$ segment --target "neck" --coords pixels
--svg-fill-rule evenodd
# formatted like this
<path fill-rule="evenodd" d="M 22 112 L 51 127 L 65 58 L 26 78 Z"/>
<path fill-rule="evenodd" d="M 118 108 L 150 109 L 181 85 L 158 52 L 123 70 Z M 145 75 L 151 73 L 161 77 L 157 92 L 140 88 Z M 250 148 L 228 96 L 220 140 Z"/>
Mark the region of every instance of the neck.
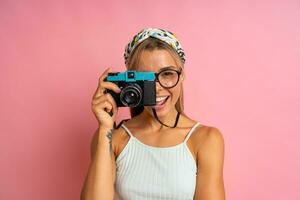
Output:
<path fill-rule="evenodd" d="M 152 131 L 158 131 L 163 129 L 168 128 L 161 124 L 155 117 L 151 108 L 149 107 L 144 109 L 140 116 L 142 121 L 145 122 L 144 125 L 144 126 L 148 128 Z M 163 116 L 158 116 L 159 120 L 163 123 L 169 126 L 173 126 L 175 122 L 177 114 L 177 110 L 174 108 L 167 114 Z"/>

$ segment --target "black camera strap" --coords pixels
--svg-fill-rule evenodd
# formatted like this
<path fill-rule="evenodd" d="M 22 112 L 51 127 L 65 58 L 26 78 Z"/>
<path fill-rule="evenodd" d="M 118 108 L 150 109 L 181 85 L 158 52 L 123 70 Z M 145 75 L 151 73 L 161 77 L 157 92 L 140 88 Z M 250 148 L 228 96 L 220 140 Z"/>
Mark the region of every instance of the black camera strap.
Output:
<path fill-rule="evenodd" d="M 167 125 L 166 125 L 159 120 L 156 112 L 155 108 L 152 108 L 153 113 L 155 117 L 157 120 L 158 121 L 163 125 L 170 128 L 175 128 L 177 125 L 179 120 L 180 114 L 177 110 L 177 114 L 176 119 L 174 125 L 172 127 Z"/>

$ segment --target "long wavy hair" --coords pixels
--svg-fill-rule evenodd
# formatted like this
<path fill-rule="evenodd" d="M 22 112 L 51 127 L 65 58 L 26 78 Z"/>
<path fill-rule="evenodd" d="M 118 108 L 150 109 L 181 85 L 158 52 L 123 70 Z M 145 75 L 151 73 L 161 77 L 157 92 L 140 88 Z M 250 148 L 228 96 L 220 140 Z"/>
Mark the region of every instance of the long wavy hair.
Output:
<path fill-rule="evenodd" d="M 139 63 L 141 55 L 144 51 L 162 50 L 166 50 L 167 51 L 171 54 L 175 61 L 178 67 L 179 65 L 183 70 L 184 66 L 184 65 L 181 59 L 175 50 L 171 46 L 164 42 L 160 40 L 155 38 L 149 37 L 137 46 L 134 50 L 130 55 L 126 66 L 127 70 L 138 70 L 139 68 Z M 178 112 L 183 115 L 185 115 L 184 111 L 183 92 L 183 86 L 181 83 L 181 90 L 180 95 L 177 102 L 176 101 L 175 107 Z M 136 107 L 130 108 L 130 112 L 131 118 L 132 118 L 138 115 L 143 112 L 144 108 L 144 106 L 140 106 Z"/>

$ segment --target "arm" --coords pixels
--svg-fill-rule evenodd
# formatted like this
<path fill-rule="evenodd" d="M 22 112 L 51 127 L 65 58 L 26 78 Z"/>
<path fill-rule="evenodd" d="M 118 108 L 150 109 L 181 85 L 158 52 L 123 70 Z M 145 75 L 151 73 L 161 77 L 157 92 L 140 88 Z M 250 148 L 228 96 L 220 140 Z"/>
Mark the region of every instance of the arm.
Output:
<path fill-rule="evenodd" d="M 225 192 L 223 180 L 223 174 L 224 152 L 224 140 L 222 135 L 218 129 L 211 126 L 203 135 L 203 139 L 199 148 L 197 156 L 197 165 L 198 163 L 197 177 L 196 190 L 194 198 L 196 200 L 225 200 Z"/>
<path fill-rule="evenodd" d="M 87 175 L 82 189 L 81 196 L 81 200 L 97 200 L 102 199 L 113 200 L 114 196 L 115 166 L 115 157 L 114 153 L 112 149 L 112 129 L 101 129 L 101 126 L 95 133 L 92 140 L 91 145 L 91 160 Z"/>

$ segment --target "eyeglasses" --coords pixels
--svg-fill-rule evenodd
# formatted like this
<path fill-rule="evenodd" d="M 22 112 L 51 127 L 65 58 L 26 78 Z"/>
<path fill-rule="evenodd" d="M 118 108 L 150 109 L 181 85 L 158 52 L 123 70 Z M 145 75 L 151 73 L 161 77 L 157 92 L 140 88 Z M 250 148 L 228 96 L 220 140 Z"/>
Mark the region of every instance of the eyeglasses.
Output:
<path fill-rule="evenodd" d="M 179 80 L 179 78 L 182 72 L 182 69 L 179 70 L 181 71 L 178 71 L 174 69 L 166 69 L 159 72 L 160 73 L 155 73 L 156 79 L 156 81 L 158 81 L 162 87 L 168 89 L 172 88 L 176 86 Z"/>

